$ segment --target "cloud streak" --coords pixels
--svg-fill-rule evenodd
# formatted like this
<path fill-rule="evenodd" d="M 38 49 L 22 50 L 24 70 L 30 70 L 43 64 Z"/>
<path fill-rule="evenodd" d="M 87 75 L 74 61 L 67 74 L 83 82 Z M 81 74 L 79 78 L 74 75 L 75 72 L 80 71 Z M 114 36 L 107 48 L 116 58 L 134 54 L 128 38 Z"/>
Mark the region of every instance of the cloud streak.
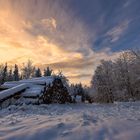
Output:
<path fill-rule="evenodd" d="M 110 38 L 110 42 L 113 43 L 119 40 L 121 37 L 125 32 L 128 27 L 128 25 L 130 21 L 126 20 L 122 22 L 117 26 L 113 27 L 112 29 L 107 32 L 105 36 Z"/>

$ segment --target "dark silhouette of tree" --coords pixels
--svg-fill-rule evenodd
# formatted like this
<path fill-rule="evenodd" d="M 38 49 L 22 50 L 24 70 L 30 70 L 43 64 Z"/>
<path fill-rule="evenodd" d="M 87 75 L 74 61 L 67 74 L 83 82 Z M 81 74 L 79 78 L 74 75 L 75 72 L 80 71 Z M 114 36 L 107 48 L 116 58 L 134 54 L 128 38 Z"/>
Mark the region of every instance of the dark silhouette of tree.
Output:
<path fill-rule="evenodd" d="M 40 68 L 37 68 L 35 71 L 35 77 L 41 77 L 42 75 Z"/>
<path fill-rule="evenodd" d="M 20 79 L 19 76 L 19 71 L 18 66 L 19 65 L 15 64 L 14 71 L 13 70 L 13 75 L 14 81 L 18 81 Z"/>
<path fill-rule="evenodd" d="M 7 63 L 6 63 L 3 70 L 2 80 L 2 84 L 7 81 L 8 74 L 7 69 Z"/>
<path fill-rule="evenodd" d="M 52 75 L 52 71 L 54 71 L 48 67 L 46 68 L 48 69 L 44 69 L 44 76 L 51 76 Z"/>
<path fill-rule="evenodd" d="M 12 69 L 10 69 L 8 75 L 8 81 L 13 81 L 14 77 L 13 79 L 13 73 Z"/>

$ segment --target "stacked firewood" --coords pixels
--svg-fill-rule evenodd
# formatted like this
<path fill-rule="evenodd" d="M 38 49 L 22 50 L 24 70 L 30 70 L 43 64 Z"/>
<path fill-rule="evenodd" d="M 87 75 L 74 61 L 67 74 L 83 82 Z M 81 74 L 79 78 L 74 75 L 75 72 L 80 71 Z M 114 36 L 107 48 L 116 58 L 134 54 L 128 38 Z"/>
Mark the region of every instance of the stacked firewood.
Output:
<path fill-rule="evenodd" d="M 72 102 L 71 96 L 70 96 L 66 87 L 64 86 L 62 81 L 61 78 L 55 78 L 52 84 L 53 85 L 48 85 L 46 89 L 46 91 L 43 96 L 43 102 L 48 104 L 53 103 L 58 103 L 63 104 L 67 102 L 70 102 L 68 103 Z"/>

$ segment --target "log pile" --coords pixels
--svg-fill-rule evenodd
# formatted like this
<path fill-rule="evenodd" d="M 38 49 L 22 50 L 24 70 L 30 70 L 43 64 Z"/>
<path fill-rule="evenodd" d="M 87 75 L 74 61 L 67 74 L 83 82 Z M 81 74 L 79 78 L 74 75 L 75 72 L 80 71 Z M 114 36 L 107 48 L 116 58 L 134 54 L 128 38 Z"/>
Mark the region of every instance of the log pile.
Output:
<path fill-rule="evenodd" d="M 46 91 L 43 96 L 43 102 L 47 104 L 54 103 L 58 103 L 63 104 L 67 102 L 70 102 L 68 103 L 72 102 L 71 96 L 69 94 L 67 89 L 63 84 L 61 79 L 59 78 L 55 78 L 51 86 L 50 84 L 49 84 L 46 89 Z"/>

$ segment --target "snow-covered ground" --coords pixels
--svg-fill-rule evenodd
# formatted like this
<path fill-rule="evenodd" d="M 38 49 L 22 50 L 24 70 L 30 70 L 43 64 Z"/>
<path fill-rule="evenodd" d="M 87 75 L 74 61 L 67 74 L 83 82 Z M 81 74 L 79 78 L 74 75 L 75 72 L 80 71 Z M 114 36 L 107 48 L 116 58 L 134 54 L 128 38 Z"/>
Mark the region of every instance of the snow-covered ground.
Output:
<path fill-rule="evenodd" d="M 99 105 L 101 104 L 80 104 L 60 105 L 56 104 L 50 105 L 46 105 L 34 106 L 36 105 L 11 106 L 6 109 L 0 110 L 0 140 L 59 140 L 140 140 L 140 101 L 135 103 L 125 103 L 105 104 Z"/>

